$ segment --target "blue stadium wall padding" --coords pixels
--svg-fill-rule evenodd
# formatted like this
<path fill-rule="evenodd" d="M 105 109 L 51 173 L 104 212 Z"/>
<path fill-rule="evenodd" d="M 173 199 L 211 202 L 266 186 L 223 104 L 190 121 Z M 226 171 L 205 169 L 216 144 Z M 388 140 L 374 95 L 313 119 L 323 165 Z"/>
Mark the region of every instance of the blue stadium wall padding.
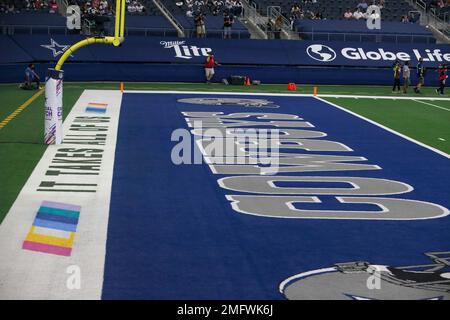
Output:
<path fill-rule="evenodd" d="M 0 51 L 0 62 L 14 63 L 23 62 L 30 62 L 34 58 L 30 55 L 13 41 L 11 38 L 5 35 L 0 35 L 0 48 L 2 48 Z"/>
<path fill-rule="evenodd" d="M 0 14 L 0 25 L 20 25 L 27 26 L 25 25 L 42 26 L 66 26 L 66 18 L 58 14 L 44 13 L 45 12 L 39 13 L 31 12 L 29 13 L 23 12 L 19 14 L 5 13 Z"/>
<path fill-rule="evenodd" d="M 217 68 L 214 81 L 218 82 L 232 75 L 247 75 L 253 80 L 260 80 L 264 83 L 286 83 L 293 82 L 298 83 L 325 84 L 382 85 L 392 85 L 392 73 L 391 69 L 373 68 L 338 68 L 271 66 L 228 65 Z M 205 82 L 203 65 L 198 65 L 153 64 L 145 63 L 68 63 L 64 64 L 65 81 L 119 81 L 142 82 Z M 0 66 L 0 83 L 23 82 L 25 64 L 9 64 Z M 53 64 L 36 64 L 36 70 L 40 75 L 44 75 L 46 71 Z M 432 74 L 427 78 L 427 85 L 437 86 L 437 77 Z M 416 77 L 412 74 L 412 82 L 416 83 Z"/>
<path fill-rule="evenodd" d="M 84 47 L 72 54 L 64 66 L 66 80 L 81 81 L 95 80 L 114 81 L 204 81 L 202 65 L 208 52 L 214 51 L 217 60 L 223 65 L 217 69 L 216 80 L 234 74 L 248 75 L 267 83 L 298 82 L 302 83 L 333 84 L 345 83 L 350 84 L 384 84 L 392 78 L 391 69 L 394 59 L 411 60 L 411 66 L 415 68 L 419 56 L 425 57 L 425 66 L 430 69 L 435 69 L 442 61 L 450 63 L 450 45 L 424 44 L 393 44 L 307 41 L 190 39 L 149 37 L 128 37 L 123 45 L 117 48 L 100 44 L 96 44 Z M 46 35 L 17 35 L 13 36 L 3 36 L 0 40 L 9 49 L 0 53 L 0 82 L 22 82 L 24 65 L 31 62 L 47 66 L 53 66 L 64 51 L 72 44 L 82 39 L 82 36 Z M 430 72 L 428 78 L 433 81 L 437 76 L 434 72 Z"/>
<path fill-rule="evenodd" d="M 415 64 L 417 60 L 417 54 L 427 59 L 427 52 L 433 53 L 437 49 L 441 54 L 446 54 L 446 62 L 450 63 L 450 45 L 426 44 L 408 44 L 344 42 L 269 40 L 261 40 L 237 39 L 233 40 L 211 39 L 191 39 L 129 36 L 120 48 L 113 48 L 100 44 L 96 44 L 84 47 L 76 52 L 70 57 L 70 61 L 85 62 L 132 62 L 194 64 L 203 62 L 207 51 L 213 51 L 220 62 L 226 64 L 312 66 L 341 66 L 390 67 L 395 57 L 391 53 L 395 54 L 399 57 L 408 57 Z M 72 44 L 82 39 L 82 36 L 70 35 L 17 35 L 8 37 L 37 61 L 44 62 L 56 62 L 62 52 Z M 0 63 L 14 63 L 6 56 L 1 58 Z M 436 67 L 439 61 L 435 60 L 430 62 L 430 67 Z M 384 52 L 384 59 L 379 52 Z"/>

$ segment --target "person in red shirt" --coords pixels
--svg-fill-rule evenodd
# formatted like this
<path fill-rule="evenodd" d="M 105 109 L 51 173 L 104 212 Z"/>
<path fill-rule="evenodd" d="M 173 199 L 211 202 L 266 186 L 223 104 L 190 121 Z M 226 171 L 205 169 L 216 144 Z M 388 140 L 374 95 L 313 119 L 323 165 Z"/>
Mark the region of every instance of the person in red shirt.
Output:
<path fill-rule="evenodd" d="M 448 78 L 447 71 L 447 66 L 444 64 L 440 64 L 438 70 L 438 78 L 440 85 L 440 87 L 436 89 L 436 92 L 441 95 L 444 95 L 444 91 L 446 79 Z"/>
<path fill-rule="evenodd" d="M 216 61 L 212 52 L 211 51 L 206 59 L 204 68 L 205 68 L 206 83 L 211 83 L 211 79 L 213 78 L 215 72 L 214 69 L 215 66 L 219 65 Z"/>

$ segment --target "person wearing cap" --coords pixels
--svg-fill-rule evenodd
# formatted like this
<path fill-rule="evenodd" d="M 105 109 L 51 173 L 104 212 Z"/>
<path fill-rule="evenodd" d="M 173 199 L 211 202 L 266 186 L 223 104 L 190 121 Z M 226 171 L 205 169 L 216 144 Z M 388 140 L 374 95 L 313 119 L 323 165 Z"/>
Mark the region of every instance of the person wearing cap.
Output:
<path fill-rule="evenodd" d="M 420 58 L 417 67 L 417 72 L 418 82 L 414 90 L 415 93 L 420 93 L 420 90 L 424 84 L 426 72 L 426 70 L 423 64 L 423 58 Z"/>
<path fill-rule="evenodd" d="M 394 84 L 392 90 L 393 93 L 395 93 L 395 90 L 400 91 L 400 83 L 401 71 L 401 67 L 399 61 L 396 61 L 393 67 L 394 79 Z"/>
<path fill-rule="evenodd" d="M 216 61 L 213 52 L 210 52 L 207 57 L 206 59 L 204 68 L 205 68 L 206 83 L 211 83 L 211 79 L 213 78 L 215 72 L 214 69 L 215 66 L 219 65 Z"/>
<path fill-rule="evenodd" d="M 438 70 L 438 78 L 440 86 L 440 87 L 436 89 L 436 93 L 441 94 L 439 95 L 444 95 L 444 91 L 446 79 L 448 78 L 447 72 L 447 68 L 446 64 L 440 64 Z"/>
<path fill-rule="evenodd" d="M 37 89 L 41 89 L 40 82 L 40 78 L 38 74 L 36 73 L 34 64 L 32 63 L 31 62 L 25 70 L 25 83 L 24 83 L 19 86 L 23 89 L 32 89 L 32 83 L 34 82 L 36 83 L 36 87 Z"/>

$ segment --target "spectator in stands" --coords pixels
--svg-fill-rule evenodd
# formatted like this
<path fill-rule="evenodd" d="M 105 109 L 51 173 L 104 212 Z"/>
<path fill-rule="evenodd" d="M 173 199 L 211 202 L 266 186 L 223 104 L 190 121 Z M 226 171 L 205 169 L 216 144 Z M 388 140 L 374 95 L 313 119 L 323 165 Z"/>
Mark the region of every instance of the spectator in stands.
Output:
<path fill-rule="evenodd" d="M 353 14 L 353 18 L 357 20 L 365 18 L 365 14 L 362 12 L 360 8 L 357 8 L 355 12 Z"/>
<path fill-rule="evenodd" d="M 302 10 L 298 3 L 294 3 L 294 4 L 291 9 L 291 16 L 292 16 L 297 19 L 300 19 L 300 17 Z"/>
<path fill-rule="evenodd" d="M 198 7 L 202 7 L 204 5 L 204 1 L 202 0 L 196 0 L 193 2 L 194 6 Z"/>
<path fill-rule="evenodd" d="M 194 19 L 195 24 L 196 28 L 197 38 L 204 38 L 206 35 L 205 23 L 203 13 L 199 12 L 195 18 Z"/>
<path fill-rule="evenodd" d="M 411 23 L 415 23 L 419 21 L 420 19 L 420 13 L 416 12 L 415 14 L 415 12 L 411 12 L 408 16 L 408 18 Z"/>
<path fill-rule="evenodd" d="M 135 4 L 137 3 L 134 1 L 130 3 L 127 7 L 127 12 L 132 14 L 136 12 L 137 9 Z"/>
<path fill-rule="evenodd" d="M 6 6 L 6 11 L 4 12 L 9 13 L 15 13 L 16 11 L 15 7 L 13 3 L 8 3 Z"/>
<path fill-rule="evenodd" d="M 139 15 L 140 14 L 144 13 L 145 8 L 144 7 L 139 1 L 136 5 L 136 11 Z"/>
<path fill-rule="evenodd" d="M 274 37 L 274 27 L 272 22 L 271 19 L 269 19 L 267 20 L 266 29 L 266 33 L 268 34 L 268 38 L 271 39 L 275 38 Z"/>
<path fill-rule="evenodd" d="M 347 8 L 347 9 L 344 14 L 343 17 L 347 20 L 351 20 L 353 17 L 353 15 L 350 9 L 351 8 Z"/>
<path fill-rule="evenodd" d="M 126 0 L 127 12 L 131 14 L 142 14 L 145 12 L 145 8 L 142 4 L 141 2 L 135 0 L 131 1 L 132 0 Z M 97 6 L 93 4 L 93 7 L 97 10 L 95 11 L 99 11 Z"/>
<path fill-rule="evenodd" d="M 394 84 L 392 89 L 392 93 L 395 93 L 396 87 L 398 92 L 399 90 L 400 92 L 400 86 L 401 68 L 399 60 L 394 63 L 393 69 L 394 75 Z"/>
<path fill-rule="evenodd" d="M 56 1 L 57 0 L 51 0 L 49 6 L 50 8 L 49 13 L 57 13 L 58 11 L 58 5 Z"/>
<path fill-rule="evenodd" d="M 448 78 L 447 73 L 447 68 L 446 64 L 440 64 L 438 70 L 438 78 L 440 86 L 440 87 L 436 89 L 436 93 L 441 94 L 439 95 L 444 95 L 444 92 L 446 80 Z"/>
<path fill-rule="evenodd" d="M 234 15 L 237 16 L 242 16 L 243 14 L 243 5 L 241 1 L 240 0 L 236 0 L 234 3 L 233 7 Z"/>
<path fill-rule="evenodd" d="M 323 20 L 323 16 L 321 12 L 316 12 L 313 17 L 314 20 Z"/>
<path fill-rule="evenodd" d="M 225 0 L 224 6 L 226 7 L 224 8 L 230 12 L 232 10 L 233 4 L 231 0 Z"/>
<path fill-rule="evenodd" d="M 35 81 L 36 85 L 36 89 L 41 89 L 40 83 L 40 79 L 39 75 L 35 72 L 35 67 L 33 63 L 32 63 L 28 65 L 28 66 L 25 70 L 25 83 L 20 86 L 23 89 L 29 90 L 33 88 L 33 84 Z"/>
<path fill-rule="evenodd" d="M 409 17 L 407 15 L 403 15 L 405 16 L 402 16 L 401 21 L 403 23 L 409 23 L 410 21 L 409 22 Z"/>
<path fill-rule="evenodd" d="M 232 26 L 234 22 L 233 16 L 231 15 L 227 12 L 225 12 L 224 15 L 224 23 L 223 27 L 224 31 L 224 39 L 231 39 L 231 32 Z"/>
<path fill-rule="evenodd" d="M 364 12 L 366 12 L 368 7 L 368 5 L 366 1 L 367 0 L 361 0 L 361 1 L 357 6 L 357 8 Z"/>
<path fill-rule="evenodd" d="M 218 1 L 214 1 L 213 4 L 210 9 L 211 12 L 214 16 L 218 16 L 220 12 L 220 7 L 222 7 L 218 5 Z"/>
<path fill-rule="evenodd" d="M 417 72 L 418 82 L 414 90 L 415 93 L 420 93 L 420 91 L 422 87 L 424 84 L 426 74 L 426 70 L 423 64 L 423 58 L 420 58 L 417 67 Z"/>
<path fill-rule="evenodd" d="M 42 7 L 42 2 L 39 0 L 34 0 L 36 1 L 32 2 L 32 9 L 35 10 L 40 10 Z"/>
<path fill-rule="evenodd" d="M 281 33 L 283 22 L 283 16 L 281 15 L 279 15 L 275 21 L 274 28 L 274 33 L 275 39 L 280 39 L 281 37 Z"/>
<path fill-rule="evenodd" d="M 403 92 L 404 94 L 408 94 L 407 93 L 410 83 L 410 74 L 409 61 L 407 61 L 404 63 L 403 70 L 403 81 L 404 79 Z"/>
<path fill-rule="evenodd" d="M 289 18 L 290 22 L 290 30 L 293 31 L 295 30 L 295 23 L 297 20 L 297 18 L 293 15 L 292 14 Z"/>

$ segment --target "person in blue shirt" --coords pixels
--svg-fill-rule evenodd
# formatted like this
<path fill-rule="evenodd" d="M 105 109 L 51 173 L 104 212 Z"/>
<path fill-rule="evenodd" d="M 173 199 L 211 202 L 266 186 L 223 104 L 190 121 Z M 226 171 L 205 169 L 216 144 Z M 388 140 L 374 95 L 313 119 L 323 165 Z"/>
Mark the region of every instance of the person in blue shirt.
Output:
<path fill-rule="evenodd" d="M 22 88 L 27 89 L 32 89 L 32 83 L 35 82 L 37 86 L 37 89 L 41 89 L 40 82 L 40 78 L 38 74 L 36 73 L 34 64 L 32 63 L 28 65 L 28 66 L 25 70 L 25 82 L 22 86 Z"/>

